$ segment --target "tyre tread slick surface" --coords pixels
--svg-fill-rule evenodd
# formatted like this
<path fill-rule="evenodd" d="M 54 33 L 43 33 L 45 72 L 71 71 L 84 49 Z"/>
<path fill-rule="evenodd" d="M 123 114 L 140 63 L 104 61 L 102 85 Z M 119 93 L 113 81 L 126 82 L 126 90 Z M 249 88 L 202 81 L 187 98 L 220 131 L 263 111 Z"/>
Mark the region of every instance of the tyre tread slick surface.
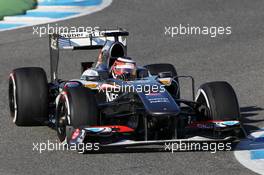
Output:
<path fill-rule="evenodd" d="M 34 67 L 27 67 L 23 68 L 19 68 L 14 70 L 13 72 L 16 85 L 17 108 L 17 118 L 15 122 L 17 125 L 21 126 L 42 125 L 44 121 L 48 119 L 48 87 L 47 78 L 45 72 L 42 68 Z"/>

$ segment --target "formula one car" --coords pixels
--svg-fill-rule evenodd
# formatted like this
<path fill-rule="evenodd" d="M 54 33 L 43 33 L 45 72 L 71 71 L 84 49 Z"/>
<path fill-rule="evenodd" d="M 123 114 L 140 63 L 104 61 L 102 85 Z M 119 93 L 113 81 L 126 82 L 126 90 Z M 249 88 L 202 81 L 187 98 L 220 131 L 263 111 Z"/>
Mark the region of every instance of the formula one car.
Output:
<path fill-rule="evenodd" d="M 125 147 L 152 144 L 162 144 L 181 140 L 206 141 L 210 140 L 217 141 L 231 140 L 237 137 L 241 131 L 242 126 L 240 122 L 240 109 L 235 92 L 229 83 L 221 81 L 211 82 L 201 85 L 195 96 L 194 89 L 194 79 L 190 76 L 179 76 L 174 66 L 166 63 L 138 66 L 132 59 L 127 56 L 127 41 L 128 32 L 121 29 L 114 30 L 96 31 L 89 33 L 84 32 L 72 33 L 53 34 L 49 36 L 51 81 L 48 83 L 45 71 L 38 67 L 26 67 L 13 70 L 9 79 L 9 100 L 11 115 L 15 124 L 19 126 L 26 126 L 47 125 L 57 130 L 59 140 L 72 144 L 76 144 L 88 142 L 99 143 L 101 147 L 121 146 Z M 82 62 L 82 74 L 80 78 L 66 81 L 58 78 L 58 71 L 59 51 L 66 50 L 84 50 L 101 49 L 100 56 L 102 60 L 99 65 L 93 67 L 93 62 Z M 192 100 L 185 100 L 180 98 L 180 86 L 179 80 L 183 78 L 189 78 L 192 83 Z M 113 74 L 114 69 L 117 74 Z"/>

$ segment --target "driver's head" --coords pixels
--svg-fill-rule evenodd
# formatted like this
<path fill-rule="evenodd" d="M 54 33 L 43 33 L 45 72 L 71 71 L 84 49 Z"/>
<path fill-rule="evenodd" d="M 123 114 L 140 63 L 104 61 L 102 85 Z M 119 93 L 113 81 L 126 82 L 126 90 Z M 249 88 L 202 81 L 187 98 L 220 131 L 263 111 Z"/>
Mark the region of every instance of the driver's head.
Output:
<path fill-rule="evenodd" d="M 120 57 L 116 59 L 111 68 L 111 73 L 113 77 L 113 78 L 128 81 L 132 80 L 136 78 L 136 62 L 131 59 L 127 57 Z"/>

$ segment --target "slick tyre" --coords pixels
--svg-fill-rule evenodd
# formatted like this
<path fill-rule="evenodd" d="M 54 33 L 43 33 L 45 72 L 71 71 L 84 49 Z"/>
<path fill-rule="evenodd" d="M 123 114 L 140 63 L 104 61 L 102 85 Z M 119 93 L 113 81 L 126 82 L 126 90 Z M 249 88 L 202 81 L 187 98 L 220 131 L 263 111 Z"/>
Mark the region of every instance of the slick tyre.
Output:
<path fill-rule="evenodd" d="M 27 67 L 21 68 L 16 69 L 10 74 L 9 81 L 9 103 L 11 116 L 15 124 L 19 126 L 32 126 L 43 125 L 44 122 L 48 120 L 48 84 L 46 75 L 45 71 L 41 68 L 37 67 Z"/>
<path fill-rule="evenodd" d="M 207 109 L 205 113 L 205 117 L 210 120 L 221 120 L 225 121 L 232 120 L 240 120 L 240 110 L 238 102 L 237 97 L 234 90 L 230 84 L 226 82 L 220 81 L 218 82 L 212 82 L 206 83 L 200 86 L 197 93 L 196 98 L 196 102 L 203 105 L 207 107 Z"/>
<path fill-rule="evenodd" d="M 94 94 L 90 91 L 92 90 L 82 87 L 75 87 L 77 88 L 73 88 L 65 89 L 60 96 L 58 104 L 56 108 L 56 126 L 58 137 L 60 141 L 64 141 L 66 138 L 68 142 L 68 140 L 66 130 L 66 126 L 71 126 L 74 128 L 78 128 L 82 126 L 94 126 L 98 124 L 98 112 L 96 100 Z"/>

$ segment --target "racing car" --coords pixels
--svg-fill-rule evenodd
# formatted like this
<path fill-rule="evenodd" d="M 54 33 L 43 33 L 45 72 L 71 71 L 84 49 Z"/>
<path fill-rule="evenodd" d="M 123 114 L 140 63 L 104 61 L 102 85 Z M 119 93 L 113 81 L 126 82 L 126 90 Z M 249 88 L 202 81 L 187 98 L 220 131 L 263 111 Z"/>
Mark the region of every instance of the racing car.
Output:
<path fill-rule="evenodd" d="M 135 61 L 127 55 L 127 37 L 129 33 L 121 28 L 116 30 L 93 31 L 92 33 L 82 32 L 54 34 L 49 35 L 50 61 L 50 79 L 49 83 L 44 69 L 39 67 L 26 67 L 14 69 L 9 75 L 9 103 L 12 120 L 18 126 L 32 126 L 47 125 L 56 130 L 59 140 L 71 144 L 76 144 L 88 142 L 98 142 L 102 147 L 121 146 L 126 147 L 139 145 L 162 144 L 181 140 L 206 141 L 210 140 L 214 141 L 235 140 L 241 132 L 240 111 L 238 100 L 234 90 L 229 83 L 222 81 L 208 82 L 200 86 L 195 94 L 194 79 L 190 76 L 179 76 L 174 66 L 168 63 L 152 64 L 141 66 L 137 65 Z M 58 77 L 59 53 L 64 50 L 96 50 L 100 50 L 100 63 L 95 66 L 93 62 L 82 62 L 80 77 L 76 79 L 64 80 Z M 181 99 L 181 98 L 180 80 L 187 77 L 192 83 L 192 100 Z"/>

